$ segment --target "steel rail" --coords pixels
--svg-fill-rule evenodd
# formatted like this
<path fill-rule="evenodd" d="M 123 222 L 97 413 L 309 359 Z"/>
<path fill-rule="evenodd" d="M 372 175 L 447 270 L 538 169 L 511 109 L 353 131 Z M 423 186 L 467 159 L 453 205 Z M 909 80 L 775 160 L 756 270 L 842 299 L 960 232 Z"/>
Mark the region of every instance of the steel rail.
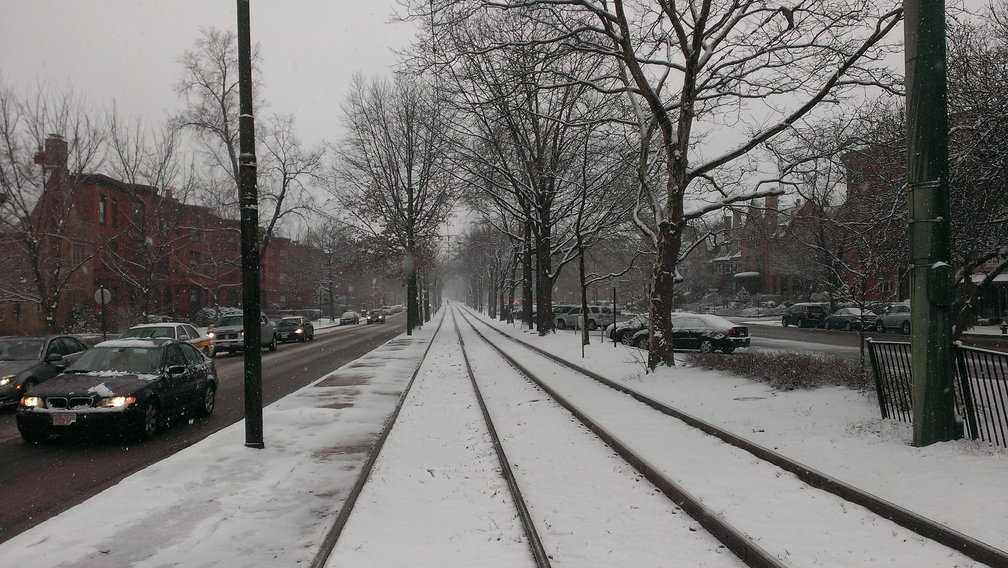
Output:
<path fill-rule="evenodd" d="M 675 503 L 748 566 L 755 568 L 783 568 L 787 566 L 775 556 L 758 545 L 747 535 L 724 520 L 714 511 L 705 506 L 700 499 L 686 491 L 682 486 L 664 476 L 657 467 L 629 448 L 597 422 L 593 420 L 571 402 L 540 380 L 534 374 L 487 339 L 463 313 L 463 317 L 480 338 L 506 361 L 575 417 L 671 500 Z"/>
<path fill-rule="evenodd" d="M 526 504 L 514 473 L 494 425 L 476 379 L 467 354 L 464 340 L 458 327 L 454 309 L 452 309 L 452 320 L 456 325 L 456 332 L 469 377 L 500 463 L 502 472 L 510 489 L 514 503 L 526 533 L 530 550 L 538 568 L 551 568 L 550 561 Z"/>
<path fill-rule="evenodd" d="M 371 448 L 362 470 L 350 491 L 334 522 L 325 535 L 318 551 L 310 564 L 311 568 L 324 568 L 333 550 L 368 479 L 380 453 L 395 423 L 414 382 L 446 318 L 443 312 L 441 318 L 422 356 L 405 388 L 401 394 L 394 410 L 386 419 L 379 437 Z"/>
<path fill-rule="evenodd" d="M 1008 553 L 1002 550 L 847 483 L 696 417 L 658 401 L 634 390 L 504 333 L 478 318 L 474 318 L 502 336 L 558 364 L 582 374 L 631 397 L 660 412 L 683 422 L 793 474 L 808 485 L 826 491 L 852 503 L 859 505 L 882 517 L 931 540 L 958 551 L 975 560 L 991 566 L 1008 567 Z"/>

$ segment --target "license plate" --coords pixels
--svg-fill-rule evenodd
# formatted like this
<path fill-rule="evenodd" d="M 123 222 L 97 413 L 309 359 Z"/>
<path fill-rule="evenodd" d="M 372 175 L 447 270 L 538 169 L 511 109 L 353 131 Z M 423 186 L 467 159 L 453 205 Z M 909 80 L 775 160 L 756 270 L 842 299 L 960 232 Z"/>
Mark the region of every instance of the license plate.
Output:
<path fill-rule="evenodd" d="M 280 336 L 280 338 L 285 339 L 291 336 L 290 335 L 289 333 L 281 333 Z"/>
<path fill-rule="evenodd" d="M 52 424 L 55 426 L 67 426 L 73 424 L 76 420 L 76 413 L 70 413 L 66 414 L 52 414 Z"/>

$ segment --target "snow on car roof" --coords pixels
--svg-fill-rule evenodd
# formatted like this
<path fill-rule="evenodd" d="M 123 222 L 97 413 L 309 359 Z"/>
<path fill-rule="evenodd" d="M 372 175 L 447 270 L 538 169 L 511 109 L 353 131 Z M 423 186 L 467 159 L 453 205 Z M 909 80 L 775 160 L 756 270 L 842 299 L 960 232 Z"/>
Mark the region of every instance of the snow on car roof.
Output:
<path fill-rule="evenodd" d="M 142 328 L 168 327 L 179 325 L 189 325 L 182 322 L 162 322 L 158 323 L 139 324 L 131 326 L 129 329 Z"/>

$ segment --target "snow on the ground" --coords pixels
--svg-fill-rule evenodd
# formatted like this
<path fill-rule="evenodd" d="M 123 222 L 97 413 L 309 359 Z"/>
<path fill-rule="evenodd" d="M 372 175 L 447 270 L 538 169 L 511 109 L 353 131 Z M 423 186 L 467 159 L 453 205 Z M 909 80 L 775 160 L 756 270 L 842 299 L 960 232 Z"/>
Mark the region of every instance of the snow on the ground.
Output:
<path fill-rule="evenodd" d="M 743 378 L 682 365 L 646 373 L 642 351 L 627 346 L 595 343 L 587 347 L 582 360 L 578 343 L 559 333 L 543 337 L 499 322 L 490 322 L 496 328 L 661 401 L 838 478 L 1004 550 L 1008 550 L 1008 509 L 1003 500 L 1004 480 L 1008 478 L 1008 450 L 984 443 L 967 440 L 935 444 L 924 448 L 911 447 L 912 433 L 907 424 L 881 419 L 874 396 L 839 387 L 783 392 Z"/>
<path fill-rule="evenodd" d="M 435 326 L 429 326 L 409 337 L 400 337 L 264 409 L 265 450 L 244 447 L 244 422 L 236 423 L 171 456 L 136 473 L 85 502 L 0 544 L 0 564 L 7 566 L 63 566 L 67 567 L 172 566 L 293 566 L 310 562 L 358 475 L 367 454 L 420 359 Z"/>
<path fill-rule="evenodd" d="M 499 473 L 499 462 L 469 380 L 450 317 L 437 336 L 348 521 L 326 566 L 360 568 L 403 566 L 417 567 L 472 566 L 508 568 L 533 565 L 532 557 L 505 480 Z"/>
<path fill-rule="evenodd" d="M 428 326 L 411 337 L 403 336 L 265 409 L 266 450 L 244 448 L 244 423 L 237 423 L 133 475 L 74 508 L 0 544 L 0 564 L 15 566 L 291 566 L 309 563 L 358 474 L 370 447 L 406 384 L 435 326 Z M 997 547 L 1008 550 L 1008 507 L 1004 506 L 1004 480 L 1008 478 L 1008 450 L 964 440 L 914 448 L 906 425 L 881 420 L 873 397 L 838 387 L 784 393 L 745 379 L 683 365 L 646 374 L 641 350 L 593 341 L 582 360 L 578 340 L 570 333 L 542 337 L 496 322 L 490 324 L 660 400 Z M 383 566 L 372 559 L 401 559 L 401 565 L 423 564 L 405 552 L 373 547 L 390 533 L 424 543 L 424 550 L 444 553 L 442 566 L 451 566 L 460 541 L 437 542 L 439 533 L 486 537 L 480 546 L 491 551 L 468 565 L 484 565 L 499 555 L 519 561 L 527 551 L 513 536 L 517 521 L 503 513 L 502 482 L 487 475 L 490 464 L 485 436 L 474 428 L 475 401 L 463 403 L 470 387 L 459 378 L 457 355 L 450 355 L 445 339 L 403 410 L 399 432 L 394 431 L 354 515 L 336 550 L 348 542 L 369 543 L 377 557 L 353 556 L 360 566 Z M 588 455 L 598 443 L 565 418 L 562 426 L 540 412 L 548 403 L 540 396 L 492 381 L 485 385 L 498 401 L 491 412 L 530 421 L 526 427 L 549 434 L 568 427 L 569 456 Z M 554 461 L 531 453 L 512 458 L 528 487 L 551 487 L 556 499 L 577 495 L 588 476 L 555 473 Z M 612 539 L 612 566 L 628 565 L 618 561 L 679 537 L 660 514 L 662 498 L 648 504 L 660 521 L 657 537 Z M 585 519 L 577 531 L 621 531 L 630 516 L 616 513 L 593 518 L 583 510 L 546 510 L 554 541 L 564 526 L 555 519 Z M 591 473 L 624 480 L 599 482 L 613 490 L 612 505 L 617 506 L 634 493 L 618 469 L 598 466 L 606 456 L 595 456 Z M 704 557 L 704 531 L 690 531 L 699 552 L 680 557 L 669 566 L 694 566 Z M 702 460 L 691 450 L 667 448 L 665 459 L 702 468 Z M 470 477 L 454 485 L 436 475 L 450 471 L 453 463 Z M 380 483 L 400 497 L 399 508 L 384 500 Z M 515 420 L 507 436 L 512 441 L 521 435 L 521 420 Z M 607 533 L 584 543 L 585 550 L 610 537 Z M 473 364 L 505 369 L 487 357 Z M 888 523 L 877 528 L 880 540 L 892 532 Z M 786 526 L 800 537 L 804 528 L 793 521 Z M 957 565 L 950 556 L 927 565 Z M 463 527 L 482 512 L 486 521 Z M 717 558 L 731 564 L 735 560 L 727 551 Z M 717 491 L 709 496 L 715 504 L 726 496 Z M 457 461 L 466 455 L 474 459 L 463 467 Z M 588 560 L 565 565 L 596 566 Z M 884 565 L 889 557 L 862 565 Z M 610 413 L 623 408 L 614 398 Z"/>

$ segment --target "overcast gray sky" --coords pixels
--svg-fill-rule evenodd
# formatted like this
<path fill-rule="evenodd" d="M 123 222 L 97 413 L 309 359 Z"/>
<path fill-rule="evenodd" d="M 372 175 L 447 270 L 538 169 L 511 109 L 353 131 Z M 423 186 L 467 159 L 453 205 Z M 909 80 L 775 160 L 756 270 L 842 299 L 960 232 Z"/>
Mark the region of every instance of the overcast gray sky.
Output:
<path fill-rule="evenodd" d="M 236 29 L 236 2 L 230 0 L 0 0 L 0 78 L 18 91 L 42 82 L 58 88 L 69 86 L 97 107 L 115 102 L 129 116 L 141 116 L 152 125 L 179 107 L 179 100 L 172 88 L 180 76 L 179 56 L 193 45 L 202 27 Z M 251 3 L 252 40 L 261 45 L 263 96 L 269 104 L 267 111 L 294 115 L 301 139 L 309 144 L 340 138 L 339 113 L 349 80 L 354 73 L 386 73 L 396 59 L 392 49 L 406 46 L 414 31 L 410 24 L 390 23 L 397 0 L 270 0 Z"/>

